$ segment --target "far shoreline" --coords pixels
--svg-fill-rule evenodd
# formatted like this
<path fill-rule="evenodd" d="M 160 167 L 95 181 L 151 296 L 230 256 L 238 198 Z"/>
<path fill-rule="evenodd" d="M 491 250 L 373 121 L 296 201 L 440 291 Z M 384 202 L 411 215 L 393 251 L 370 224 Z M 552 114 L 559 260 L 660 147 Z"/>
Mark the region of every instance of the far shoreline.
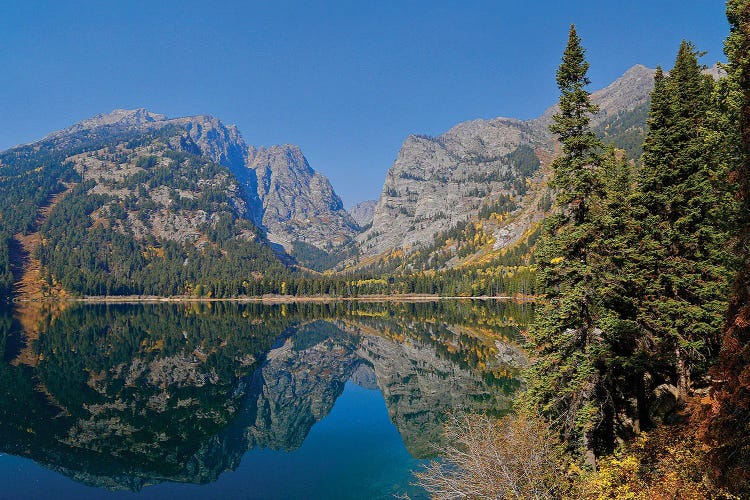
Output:
<path fill-rule="evenodd" d="M 401 302 L 405 303 L 432 302 L 447 300 L 489 300 L 527 302 L 534 302 L 537 298 L 531 295 L 471 296 L 443 296 L 428 294 L 396 294 L 394 295 L 362 295 L 354 297 L 347 297 L 324 295 L 310 296 L 270 295 L 247 297 L 217 298 L 182 296 L 95 296 L 31 299 L 17 298 L 9 303 L 16 304 L 45 303 L 119 304 L 155 303 L 216 303 L 220 302 L 235 303 L 250 303 L 273 304 L 308 303 L 351 302 Z"/>

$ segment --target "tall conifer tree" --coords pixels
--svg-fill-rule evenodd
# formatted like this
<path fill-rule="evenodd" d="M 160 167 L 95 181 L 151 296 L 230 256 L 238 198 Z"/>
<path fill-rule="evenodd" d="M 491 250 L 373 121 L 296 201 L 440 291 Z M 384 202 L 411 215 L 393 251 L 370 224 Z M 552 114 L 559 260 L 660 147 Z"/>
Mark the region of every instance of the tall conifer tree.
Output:
<path fill-rule="evenodd" d="M 717 346 L 717 335 L 725 302 L 727 274 L 724 246 L 728 237 L 717 217 L 728 208 L 706 152 L 706 121 L 712 87 L 712 79 L 702 74 L 696 52 L 690 43 L 682 42 L 674 68 L 667 77 L 659 70 L 656 76 L 648 124 L 649 128 L 644 145 L 643 164 L 639 173 L 634 204 L 635 215 L 640 224 L 635 230 L 641 235 L 637 264 L 641 270 L 640 275 L 638 321 L 647 337 L 653 342 L 651 374 L 676 387 L 679 401 L 684 402 L 690 389 L 692 375 L 696 369 L 704 371 L 712 351 Z"/>
<path fill-rule="evenodd" d="M 604 451 L 610 451 L 620 439 L 626 439 L 639 431 L 647 413 L 647 399 L 643 376 L 643 371 L 646 361 L 641 345 L 642 335 L 637 323 L 637 276 L 640 272 L 635 257 L 639 236 L 633 229 L 635 223 L 631 206 L 634 178 L 634 164 L 620 151 L 609 145 L 602 161 L 601 176 L 604 187 L 604 194 L 595 207 L 594 219 L 599 236 L 593 246 L 591 262 L 598 285 L 598 325 L 604 340 L 601 357 L 598 364 L 602 379 L 601 396 L 601 406 L 604 413 L 598 436 Z"/>
<path fill-rule="evenodd" d="M 590 118 L 597 110 L 585 88 L 590 83 L 587 74 L 589 65 L 575 27 L 571 26 L 567 45 L 557 75 L 557 83 L 561 93 L 558 112 L 554 116 L 550 130 L 557 135 L 561 145 L 561 155 L 552 163 L 553 173 L 551 184 L 556 194 L 556 211 L 547 219 L 537 258 L 539 269 L 537 289 L 546 297 L 537 312 L 530 338 L 536 350 L 536 360 L 530 370 L 526 404 L 550 419 L 570 446 L 579 450 L 590 465 L 595 466 L 595 430 L 602 417 L 597 398 L 601 381 L 596 365 L 602 354 L 601 333 L 595 328 L 597 288 L 590 261 L 590 248 L 597 236 L 592 218 L 592 200 L 601 187 L 598 176 L 602 145 L 589 126 Z"/>

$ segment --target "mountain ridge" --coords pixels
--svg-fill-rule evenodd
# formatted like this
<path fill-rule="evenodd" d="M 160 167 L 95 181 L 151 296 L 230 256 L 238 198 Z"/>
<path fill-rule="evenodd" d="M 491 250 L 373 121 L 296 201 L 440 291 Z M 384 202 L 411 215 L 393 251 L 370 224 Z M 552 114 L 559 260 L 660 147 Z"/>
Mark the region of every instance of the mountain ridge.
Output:
<path fill-rule="evenodd" d="M 248 218 L 263 230 L 270 241 L 280 245 L 288 254 L 293 252 L 293 242 L 298 240 L 321 249 L 334 247 L 347 242 L 358 232 L 358 226 L 343 208 L 343 204 L 326 177 L 312 168 L 299 147 L 291 144 L 255 147 L 248 145 L 236 126 L 224 124 L 220 119 L 204 114 L 173 118 L 141 108 L 131 109 L 118 109 L 84 119 L 64 129 L 51 133 L 30 145 L 51 141 L 59 148 L 70 147 L 94 137 L 108 137 L 131 132 L 145 132 L 172 126 L 178 127 L 186 132 L 180 145 L 184 150 L 205 156 L 230 169 L 243 188 L 245 201 L 249 207 Z M 262 179 L 273 179 L 263 184 Z M 338 230 L 332 233 L 331 227 Z"/>

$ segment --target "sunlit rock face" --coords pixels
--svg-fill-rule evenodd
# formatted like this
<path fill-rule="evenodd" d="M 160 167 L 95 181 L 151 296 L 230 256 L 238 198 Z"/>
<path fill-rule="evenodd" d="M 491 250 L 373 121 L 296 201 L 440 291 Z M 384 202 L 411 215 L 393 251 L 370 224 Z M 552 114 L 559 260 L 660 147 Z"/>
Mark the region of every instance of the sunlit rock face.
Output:
<path fill-rule="evenodd" d="M 349 209 L 349 213 L 355 221 L 360 227 L 364 227 L 370 224 L 373 219 L 375 207 L 377 203 L 377 200 L 369 200 L 358 203 Z"/>
<path fill-rule="evenodd" d="M 405 139 L 395 161 L 388 172 L 372 218 L 372 226 L 356 238 L 364 255 L 378 255 L 393 249 L 413 250 L 431 243 L 436 235 L 477 214 L 482 207 L 504 195 L 516 197 L 521 208 L 531 209 L 525 196 L 526 181 L 541 173 L 539 169 L 550 161 L 555 150 L 555 140 L 548 128 L 557 108 L 552 106 L 539 118 L 525 121 L 507 118 L 461 122 L 438 137 L 412 135 Z M 610 85 L 592 94 L 592 101 L 600 106 L 600 112 L 592 119 L 592 125 L 606 141 L 612 140 L 620 147 L 625 147 L 622 137 L 642 137 L 645 132 L 645 121 L 655 71 L 637 64 Z M 512 245 L 528 227 L 511 229 L 512 236 L 502 246 Z"/>
<path fill-rule="evenodd" d="M 267 230 L 269 239 L 291 252 L 293 241 L 299 241 L 323 249 L 329 249 L 348 242 L 359 232 L 359 227 L 346 210 L 326 177 L 312 169 L 298 146 L 292 145 L 284 145 L 265 148 L 249 148 L 246 157 L 246 166 L 254 173 L 258 198 L 262 204 L 262 225 Z"/>

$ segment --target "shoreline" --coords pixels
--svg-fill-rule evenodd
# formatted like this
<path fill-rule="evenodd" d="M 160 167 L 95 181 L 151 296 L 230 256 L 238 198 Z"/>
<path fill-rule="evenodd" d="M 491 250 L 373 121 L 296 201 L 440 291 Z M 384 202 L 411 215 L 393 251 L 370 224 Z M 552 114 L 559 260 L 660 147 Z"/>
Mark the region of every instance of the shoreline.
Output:
<path fill-rule="evenodd" d="M 537 297 L 525 295 L 508 296 L 443 296 L 424 294 L 400 294 L 396 295 L 363 295 L 355 297 L 315 296 L 263 295 L 265 296 L 225 298 L 213 298 L 181 296 L 99 296 L 52 298 L 38 300 L 28 299 L 17 299 L 8 303 L 13 304 L 48 303 L 53 304 L 68 303 L 101 304 L 171 303 L 209 303 L 216 302 L 278 304 L 303 303 L 352 302 L 436 302 L 444 300 L 490 300 L 528 302 L 534 302 Z"/>

